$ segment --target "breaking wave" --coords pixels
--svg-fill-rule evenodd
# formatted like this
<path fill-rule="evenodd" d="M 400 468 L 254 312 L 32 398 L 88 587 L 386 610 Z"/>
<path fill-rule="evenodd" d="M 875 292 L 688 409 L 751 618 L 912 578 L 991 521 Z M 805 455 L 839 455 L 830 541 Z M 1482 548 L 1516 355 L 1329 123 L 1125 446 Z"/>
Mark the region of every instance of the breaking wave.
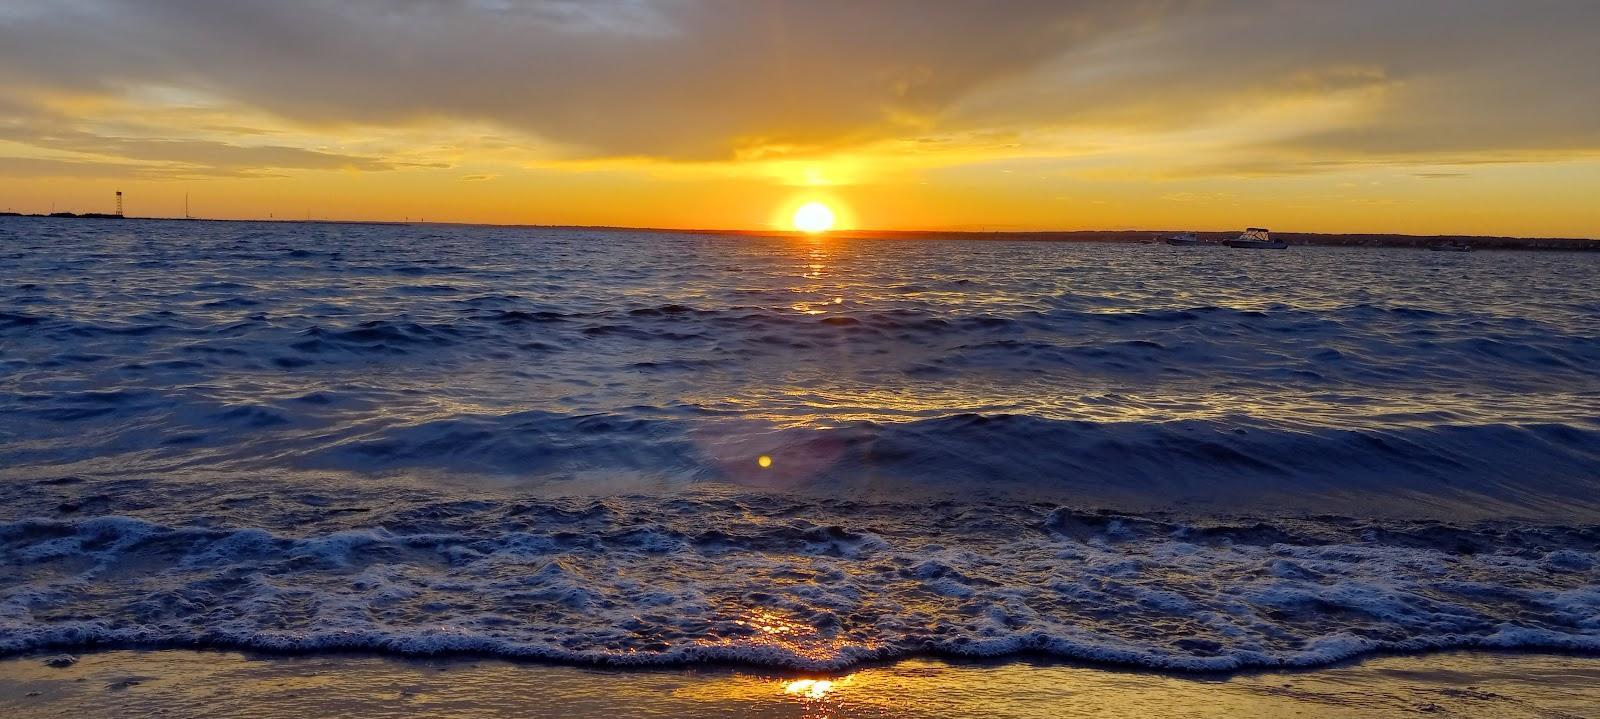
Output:
<path fill-rule="evenodd" d="M 33 519 L 0 524 L 0 546 L 11 572 L 0 584 L 0 652 L 107 645 L 214 646 L 296 652 L 357 649 L 410 654 L 469 652 L 617 665 L 731 661 L 815 670 L 924 653 L 991 657 L 1026 652 L 1163 669 L 1200 671 L 1324 664 L 1371 652 L 1466 647 L 1600 650 L 1600 529 L 1375 522 L 1338 517 L 1201 523 L 1020 504 L 793 503 L 699 496 L 664 502 L 639 497 L 566 503 L 461 501 L 362 511 L 330 506 L 303 515 L 317 530 L 169 526 L 119 515 L 72 521 Z"/>

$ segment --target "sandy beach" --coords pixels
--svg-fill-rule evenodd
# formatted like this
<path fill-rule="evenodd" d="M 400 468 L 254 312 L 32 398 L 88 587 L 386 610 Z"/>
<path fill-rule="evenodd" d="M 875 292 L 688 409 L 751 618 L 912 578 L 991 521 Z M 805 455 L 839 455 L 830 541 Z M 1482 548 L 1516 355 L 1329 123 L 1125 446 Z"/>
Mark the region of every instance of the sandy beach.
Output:
<path fill-rule="evenodd" d="M 796 674 L 713 667 L 627 671 L 461 658 L 415 661 L 367 655 L 275 656 L 233 652 L 117 650 L 84 654 L 67 667 L 50 666 L 59 653 L 18 657 L 0 662 L 0 712 L 15 718 L 143 716 L 188 717 L 514 717 L 537 716 L 590 717 L 1135 717 L 1385 717 L 1412 713 L 1438 717 L 1588 717 L 1600 685 L 1600 658 L 1472 652 L 1385 657 L 1312 671 L 1203 675 L 1161 674 L 1028 661 L 969 664 L 922 658 L 835 674 Z"/>

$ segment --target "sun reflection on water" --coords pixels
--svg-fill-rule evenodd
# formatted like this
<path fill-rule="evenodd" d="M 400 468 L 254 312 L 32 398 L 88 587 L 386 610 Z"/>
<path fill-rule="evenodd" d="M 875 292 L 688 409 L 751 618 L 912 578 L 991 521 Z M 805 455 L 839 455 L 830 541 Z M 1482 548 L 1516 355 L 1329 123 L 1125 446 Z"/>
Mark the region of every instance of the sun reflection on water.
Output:
<path fill-rule="evenodd" d="M 801 704 L 806 719 L 825 719 L 845 715 L 846 705 L 839 692 L 854 682 L 855 674 L 837 679 L 822 679 L 804 678 L 778 682 L 784 697 L 789 700 Z"/>
<path fill-rule="evenodd" d="M 834 686 L 834 681 L 825 679 L 797 679 L 785 684 L 783 690 L 785 694 L 811 700 L 818 700 L 827 696 Z"/>
<path fill-rule="evenodd" d="M 733 621 L 736 625 L 749 627 L 763 634 L 777 636 L 792 636 L 811 633 L 815 631 L 812 627 L 802 623 L 790 620 L 776 613 L 764 610 L 753 610 L 745 618 Z"/>
<path fill-rule="evenodd" d="M 840 663 L 843 658 L 860 653 L 870 653 L 877 648 L 874 644 L 824 631 L 808 623 L 766 609 L 743 609 L 731 623 L 740 629 L 723 636 L 709 637 L 698 640 L 694 643 L 703 647 L 735 647 L 741 650 L 775 651 L 811 665 Z"/>

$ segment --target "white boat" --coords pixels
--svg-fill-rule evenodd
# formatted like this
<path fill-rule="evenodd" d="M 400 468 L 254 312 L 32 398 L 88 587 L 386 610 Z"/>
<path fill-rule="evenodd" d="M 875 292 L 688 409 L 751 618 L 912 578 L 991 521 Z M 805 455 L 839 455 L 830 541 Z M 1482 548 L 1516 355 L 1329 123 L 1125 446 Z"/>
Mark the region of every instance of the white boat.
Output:
<path fill-rule="evenodd" d="M 1285 249 L 1288 245 L 1284 241 L 1271 239 L 1269 230 L 1265 228 L 1248 228 L 1235 239 L 1223 241 L 1226 246 L 1237 248 L 1264 249 Z"/>
<path fill-rule="evenodd" d="M 1195 234 L 1190 232 L 1167 236 L 1163 239 L 1166 244 L 1176 246 L 1195 246 L 1209 244 L 1197 238 Z"/>

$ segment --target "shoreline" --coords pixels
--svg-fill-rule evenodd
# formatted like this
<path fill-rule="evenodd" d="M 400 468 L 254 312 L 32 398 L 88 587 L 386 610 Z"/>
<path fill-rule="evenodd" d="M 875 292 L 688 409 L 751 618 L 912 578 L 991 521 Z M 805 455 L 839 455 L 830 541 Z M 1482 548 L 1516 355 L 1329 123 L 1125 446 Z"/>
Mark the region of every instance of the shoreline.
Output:
<path fill-rule="evenodd" d="M 252 645 L 241 641 L 141 641 L 46 642 L 23 648 L 0 651 L 0 666 L 19 660 L 132 652 L 141 654 L 175 652 L 211 654 L 240 654 L 263 659 L 313 659 L 321 657 L 355 657 L 404 662 L 473 662 L 494 661 L 522 665 L 612 672 L 689 671 L 710 670 L 799 676 L 879 669 L 909 662 L 925 662 L 974 667 L 994 667 L 1017 663 L 1213 680 L 1252 675 L 1316 672 L 1389 659 L 1417 659 L 1456 654 L 1557 657 L 1600 663 L 1600 648 L 1551 643 L 1530 643 L 1500 646 L 1481 642 L 1425 644 L 1414 648 L 1384 647 L 1349 652 L 1323 660 L 1275 663 L 1257 662 L 1217 668 L 1061 653 L 1030 647 L 990 654 L 964 654 L 936 649 L 888 654 L 810 665 L 768 661 L 715 651 L 679 658 L 644 655 L 633 661 L 624 656 L 591 658 L 538 651 L 500 650 L 469 645 L 464 648 L 409 648 L 392 642 L 329 644 L 296 647 L 288 646 Z"/>
<path fill-rule="evenodd" d="M 1425 250 L 1434 245 L 1459 242 L 1477 250 L 1554 251 L 1563 252 L 1600 252 L 1600 238 L 1530 237 L 1449 234 L 1419 235 L 1395 233 L 1319 233 L 1282 231 L 1272 235 L 1291 246 L 1403 248 Z M 813 236 L 797 231 L 694 228 L 660 228 L 616 226 L 513 224 L 376 220 L 195 218 L 121 216 L 93 213 L 47 215 L 20 213 L 0 213 L 0 218 L 112 220 L 146 222 L 207 222 L 309 225 L 481 227 L 515 229 L 599 231 L 752 237 L 808 238 Z M 847 229 L 825 233 L 830 239 L 925 241 L 1091 242 L 1122 244 L 1160 244 L 1160 237 L 1178 232 L 1170 229 L 1001 231 L 943 230 L 889 230 Z M 1238 231 L 1198 231 L 1193 233 L 1207 244 L 1182 250 L 1222 249 L 1220 241 L 1236 237 Z"/>
<path fill-rule="evenodd" d="M 426 651 L 401 651 L 363 647 L 295 648 L 254 647 L 237 644 L 194 642 L 186 643 L 122 643 L 50 645 L 0 653 L 0 667 L 24 661 L 46 661 L 61 657 L 81 658 L 126 653 L 153 655 L 176 653 L 211 655 L 239 655 L 256 660 L 363 659 L 402 663 L 449 664 L 496 662 L 528 667 L 603 672 L 718 672 L 803 677 L 887 669 L 904 664 L 935 664 L 974 669 L 994 669 L 1016 664 L 1034 667 L 1057 667 L 1166 677 L 1199 681 L 1219 681 L 1248 676 L 1306 674 L 1357 667 L 1364 664 L 1394 660 L 1426 662 L 1433 658 L 1460 655 L 1478 655 L 1508 658 L 1535 657 L 1600 663 L 1600 650 L 1543 646 L 1509 646 L 1453 645 L 1415 649 L 1378 649 L 1311 664 L 1250 664 L 1230 669 L 1208 669 L 1123 662 L 1066 655 L 1031 649 L 996 655 L 969 655 L 930 651 L 856 660 L 847 664 L 807 667 L 717 657 L 658 662 L 622 662 L 588 661 L 535 654 L 519 655 L 474 649 Z"/>
<path fill-rule="evenodd" d="M 402 658 L 354 653 L 291 656 L 233 651 L 119 649 L 89 653 L 52 665 L 55 654 L 33 654 L 0 660 L 0 708 L 17 717 L 72 717 L 125 715 L 324 716 L 358 707 L 362 716 L 523 716 L 544 711 L 572 717 L 663 716 L 853 717 L 922 716 L 1059 717 L 1064 716 L 1188 716 L 1275 717 L 1302 713 L 1328 717 L 1366 717 L 1418 711 L 1443 716 L 1578 716 L 1592 706 L 1591 694 L 1600 684 L 1600 658 L 1560 654 L 1462 651 L 1376 657 L 1318 668 L 1198 676 L 1022 658 L 996 662 L 916 658 L 834 672 L 771 671 L 743 667 L 597 668 L 486 658 Z"/>

